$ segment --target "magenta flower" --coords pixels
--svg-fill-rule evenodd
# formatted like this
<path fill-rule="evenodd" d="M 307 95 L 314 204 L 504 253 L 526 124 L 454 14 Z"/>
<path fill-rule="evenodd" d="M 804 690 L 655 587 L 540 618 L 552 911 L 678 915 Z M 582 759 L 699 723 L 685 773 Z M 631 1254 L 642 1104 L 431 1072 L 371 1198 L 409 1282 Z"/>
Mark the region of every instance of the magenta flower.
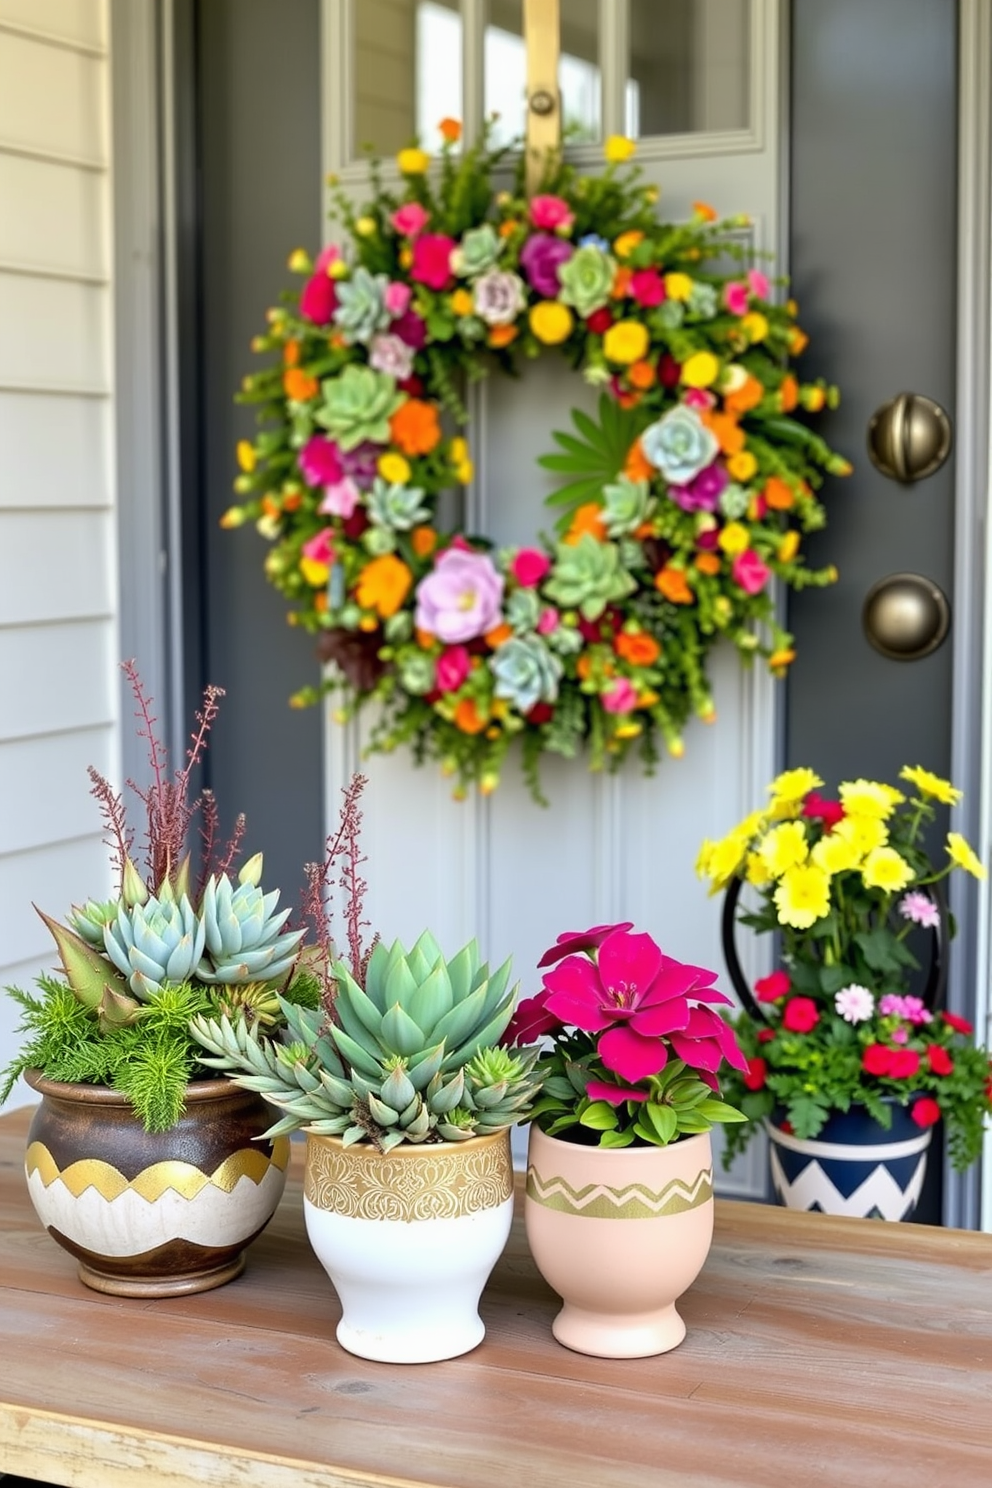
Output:
<path fill-rule="evenodd" d="M 341 480 L 344 472 L 341 460 L 341 453 L 336 443 L 325 436 L 317 434 L 310 437 L 299 453 L 298 462 L 305 479 L 310 486 L 316 487 L 333 485 Z"/>
<path fill-rule="evenodd" d="M 729 484 L 729 477 L 725 467 L 716 461 L 702 469 L 688 484 L 670 486 L 668 490 L 669 497 L 684 510 L 691 513 L 697 511 L 712 512 L 716 510 L 720 496 Z"/>
<path fill-rule="evenodd" d="M 433 571 L 418 584 L 415 623 L 417 627 L 434 635 L 447 644 L 464 643 L 493 629 L 500 623 L 504 581 L 487 555 L 452 547 L 440 555 Z"/>
<path fill-rule="evenodd" d="M 637 706 L 637 691 L 630 679 L 626 677 L 618 677 L 612 683 L 608 691 L 602 694 L 600 700 L 605 711 L 614 714 L 624 714 L 630 712 Z"/>
<path fill-rule="evenodd" d="M 412 295 L 412 291 L 409 285 L 399 281 L 391 281 L 387 285 L 384 295 L 384 304 L 391 317 L 397 318 L 405 314 L 408 309 Z"/>
<path fill-rule="evenodd" d="M 409 309 L 394 319 L 391 328 L 392 334 L 404 342 L 415 352 L 421 350 L 426 343 L 427 333 L 425 320 L 413 311 Z"/>
<path fill-rule="evenodd" d="M 552 606 L 547 606 L 540 614 L 536 627 L 537 633 L 543 636 L 553 633 L 558 627 L 560 620 L 559 610 Z"/>
<path fill-rule="evenodd" d="M 416 237 L 426 225 L 429 219 L 429 214 L 419 202 L 411 202 L 404 205 L 394 212 L 391 218 L 391 222 L 395 230 L 403 236 Z"/>
<path fill-rule="evenodd" d="M 554 195 L 547 194 L 534 196 L 530 202 L 529 214 L 532 223 L 538 230 L 551 232 L 569 230 L 574 222 L 574 215 L 569 205 L 563 198 Z"/>
<path fill-rule="evenodd" d="M 551 566 L 550 558 L 538 550 L 524 548 L 518 551 L 510 562 L 510 570 L 520 587 L 528 588 L 536 586 L 547 574 Z"/>
<path fill-rule="evenodd" d="M 630 293 L 637 303 L 645 307 L 654 307 L 662 303 L 666 298 L 664 281 L 657 268 L 648 268 L 634 271 L 630 280 Z"/>
<path fill-rule="evenodd" d="M 435 685 L 440 692 L 454 692 L 461 686 L 468 676 L 471 668 L 471 657 L 465 646 L 453 646 L 446 649 L 437 659 L 435 666 Z"/>
<path fill-rule="evenodd" d="M 559 1030 L 562 1026 L 561 1020 L 547 1009 L 547 993 L 541 992 L 519 1003 L 500 1041 L 503 1045 L 508 1046 L 531 1043 L 546 1034 Z"/>
<path fill-rule="evenodd" d="M 413 260 L 410 273 L 412 279 L 436 291 L 444 290 L 454 282 L 450 263 L 451 253 L 457 245 L 454 239 L 443 235 L 424 234 L 417 237 L 413 249 Z"/>
<path fill-rule="evenodd" d="M 631 1087 L 624 1087 L 610 1084 L 594 1079 L 589 1079 L 587 1086 L 587 1095 L 591 1101 L 605 1100 L 611 1104 L 618 1106 L 629 1100 L 640 1102 L 646 1102 L 649 1098 L 649 1091 Z"/>
<path fill-rule="evenodd" d="M 761 592 L 771 577 L 771 571 L 755 551 L 749 549 L 734 558 L 732 569 L 732 578 L 748 595 L 755 595 Z"/>
<path fill-rule="evenodd" d="M 691 1024 L 690 994 L 705 1001 L 729 1001 L 706 984 L 715 980 L 715 974 L 667 958 L 650 936 L 616 929 L 601 942 L 596 963 L 581 955 L 569 955 L 544 976 L 548 1010 L 582 1031 L 600 1034 L 597 1051 L 605 1067 L 631 1084 L 661 1072 L 668 1060 L 667 1036 L 685 1029 L 687 1041 L 694 1044 L 718 1038 L 706 1019 Z M 702 1049 L 703 1057 L 709 1058 L 709 1048 Z"/>
<path fill-rule="evenodd" d="M 543 298 L 552 299 L 557 296 L 561 287 L 558 276 L 558 269 L 572 257 L 574 250 L 572 245 L 562 239 L 548 234 L 538 233 L 531 236 L 524 245 L 520 253 L 519 262 L 525 276 L 534 291 Z"/>
<path fill-rule="evenodd" d="M 328 275 L 327 271 L 330 265 L 341 258 L 340 249 L 335 245 L 330 245 L 321 252 L 316 261 L 314 272 L 303 287 L 300 298 L 300 313 L 315 324 L 322 325 L 329 324 L 337 305 L 337 299 L 334 281 Z"/>
<path fill-rule="evenodd" d="M 714 394 L 704 389 L 690 388 L 685 391 L 681 401 L 685 406 L 698 410 L 715 408 L 717 400 Z"/>
<path fill-rule="evenodd" d="M 333 545 L 333 531 L 329 528 L 324 528 L 302 545 L 302 552 L 304 556 L 312 560 L 330 566 L 335 560 L 335 551 Z"/>
<path fill-rule="evenodd" d="M 747 312 L 749 299 L 749 287 L 745 282 L 735 281 L 726 283 L 723 293 L 723 300 L 726 307 L 733 315 L 742 316 Z"/>
<path fill-rule="evenodd" d="M 539 969 L 556 963 L 568 955 L 598 948 L 608 936 L 615 932 L 630 931 L 633 927 L 633 922 L 619 922 L 621 923 L 599 925 L 582 932 L 565 932 L 557 937 L 555 946 L 546 951 L 537 964 Z"/>
<path fill-rule="evenodd" d="M 747 1070 L 747 1061 L 738 1045 L 732 1029 L 710 1007 L 692 1007 L 685 1029 L 673 1030 L 670 1037 L 673 1050 L 688 1066 L 715 1074 L 724 1059 L 743 1072 Z M 693 995 L 701 996 L 698 990 Z"/>

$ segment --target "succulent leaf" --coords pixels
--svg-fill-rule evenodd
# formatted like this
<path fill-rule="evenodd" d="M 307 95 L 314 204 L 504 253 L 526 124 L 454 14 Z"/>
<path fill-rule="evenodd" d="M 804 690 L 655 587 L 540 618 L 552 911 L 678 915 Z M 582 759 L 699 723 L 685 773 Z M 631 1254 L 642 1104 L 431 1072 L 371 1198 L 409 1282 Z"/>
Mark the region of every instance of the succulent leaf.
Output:
<path fill-rule="evenodd" d="M 425 1033 L 398 1002 L 388 1008 L 382 1019 L 382 1039 L 389 1050 L 403 1055 L 410 1056 L 422 1050 L 425 1043 Z"/>

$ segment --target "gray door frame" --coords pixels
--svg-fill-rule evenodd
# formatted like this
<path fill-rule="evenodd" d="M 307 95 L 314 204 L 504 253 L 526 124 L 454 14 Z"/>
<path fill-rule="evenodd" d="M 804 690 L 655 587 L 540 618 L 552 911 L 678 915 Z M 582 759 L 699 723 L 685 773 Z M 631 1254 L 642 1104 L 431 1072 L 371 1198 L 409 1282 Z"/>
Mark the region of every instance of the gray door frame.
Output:
<path fill-rule="evenodd" d="M 114 276 L 120 639 L 121 655 L 138 657 L 175 759 L 182 756 L 186 702 L 184 613 L 191 597 L 184 594 L 182 556 L 179 334 L 181 313 L 176 291 L 182 166 L 177 167 L 176 69 L 173 48 L 177 19 L 175 0 L 110 0 L 113 107 Z M 986 0 L 959 0 L 958 319 L 952 738 L 952 772 L 966 799 L 952 814 L 952 827 L 977 844 L 984 862 L 992 850 L 992 688 L 985 683 L 985 658 L 992 655 L 992 601 L 987 580 L 992 568 L 988 529 L 992 235 L 992 14 Z M 989 1022 L 992 927 L 988 896 L 972 881 L 954 884 L 952 906 L 960 927 L 949 987 L 949 1006 L 976 1022 L 980 1036 Z M 945 1173 L 944 1223 L 992 1230 L 992 1142 L 983 1175 Z M 122 729 L 123 774 L 140 779 L 144 761 L 132 752 L 131 729 Z M 322 45 L 339 45 L 341 37 L 327 35 Z"/>

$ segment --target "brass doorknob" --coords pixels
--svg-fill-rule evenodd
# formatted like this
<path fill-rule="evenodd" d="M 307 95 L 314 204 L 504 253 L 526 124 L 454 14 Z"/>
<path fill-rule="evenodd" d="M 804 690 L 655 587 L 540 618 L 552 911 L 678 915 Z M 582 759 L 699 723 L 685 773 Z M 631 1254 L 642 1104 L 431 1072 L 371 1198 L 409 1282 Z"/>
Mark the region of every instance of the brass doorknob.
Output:
<path fill-rule="evenodd" d="M 942 590 L 932 581 L 918 574 L 900 572 L 881 579 L 869 590 L 863 606 L 862 623 L 867 638 L 874 648 L 890 659 L 906 661 L 921 659 L 936 650 L 947 636 L 950 624 L 950 606 Z"/>
<path fill-rule="evenodd" d="M 933 474 L 946 460 L 951 450 L 952 438 L 951 422 L 946 412 L 938 403 L 920 394 L 903 392 L 879 408 L 869 421 L 867 441 L 871 460 L 883 474 L 902 483 L 912 483 Z"/>

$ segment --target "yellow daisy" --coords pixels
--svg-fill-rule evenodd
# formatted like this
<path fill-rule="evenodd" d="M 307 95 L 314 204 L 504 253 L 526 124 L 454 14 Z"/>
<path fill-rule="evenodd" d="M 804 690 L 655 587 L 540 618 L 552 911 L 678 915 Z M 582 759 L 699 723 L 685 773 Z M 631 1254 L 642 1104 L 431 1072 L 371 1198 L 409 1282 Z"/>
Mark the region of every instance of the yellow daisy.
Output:
<path fill-rule="evenodd" d="M 830 911 L 830 879 L 824 871 L 811 864 L 790 868 L 783 876 L 775 892 L 774 897 L 779 923 L 799 929 L 807 929 Z"/>
<path fill-rule="evenodd" d="M 862 880 L 867 888 L 878 888 L 890 893 L 895 893 L 906 887 L 914 879 L 914 871 L 902 856 L 892 847 L 881 847 L 869 852 L 862 867 Z"/>
<path fill-rule="evenodd" d="M 831 876 L 858 867 L 862 858 L 862 854 L 850 839 L 839 835 L 834 831 L 824 836 L 814 847 L 810 855 L 811 862 Z"/>
<path fill-rule="evenodd" d="M 888 833 L 884 823 L 876 817 L 851 815 L 846 817 L 837 824 L 830 835 L 849 844 L 856 855 L 856 866 L 870 852 L 882 847 L 887 843 Z"/>
<path fill-rule="evenodd" d="M 752 852 L 747 855 L 745 862 L 745 876 L 748 883 L 759 888 L 765 887 L 772 881 L 766 866 L 757 852 Z"/>
<path fill-rule="evenodd" d="M 848 814 L 885 819 L 891 814 L 895 806 L 905 800 L 904 795 L 887 784 L 860 779 L 855 781 L 842 783 L 839 790 L 840 799 Z"/>
<path fill-rule="evenodd" d="M 905 766 L 900 771 L 900 777 L 911 782 L 922 795 L 932 797 L 944 804 L 953 805 L 963 798 L 963 792 L 948 781 L 919 766 L 913 767 Z"/>
<path fill-rule="evenodd" d="M 783 772 L 770 784 L 769 791 L 773 798 L 773 803 L 799 803 L 809 792 L 818 788 L 825 783 L 811 768 L 801 767 Z"/>
<path fill-rule="evenodd" d="M 758 855 L 772 878 L 779 878 L 790 869 L 804 863 L 810 853 L 804 825 L 801 821 L 784 822 L 769 832 L 758 849 Z"/>
<path fill-rule="evenodd" d="M 962 868 L 980 880 L 985 880 L 987 876 L 986 869 L 966 840 L 961 834 L 954 832 L 948 832 L 946 845 L 947 851 L 954 864 Z"/>
<path fill-rule="evenodd" d="M 707 876 L 711 879 L 715 891 L 725 887 L 743 861 L 747 847 L 747 839 L 735 833 L 731 833 L 719 842 L 712 844 L 708 862 Z"/>

